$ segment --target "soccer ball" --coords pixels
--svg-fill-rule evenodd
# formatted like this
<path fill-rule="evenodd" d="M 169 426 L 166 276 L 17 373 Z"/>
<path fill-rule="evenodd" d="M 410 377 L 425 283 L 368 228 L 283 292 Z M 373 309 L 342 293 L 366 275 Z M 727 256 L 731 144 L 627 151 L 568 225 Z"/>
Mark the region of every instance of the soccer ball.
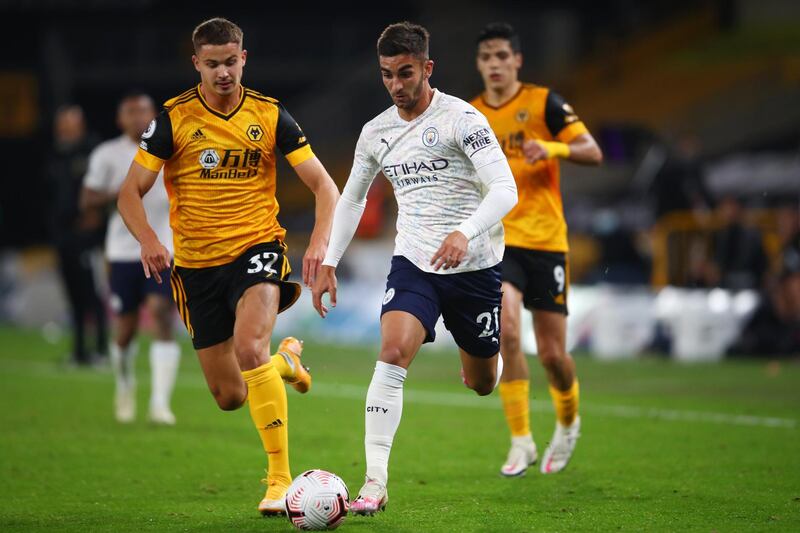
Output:
<path fill-rule="evenodd" d="M 287 491 L 285 501 L 287 515 L 292 524 L 300 530 L 332 530 L 337 528 L 344 520 L 348 512 L 350 503 L 348 490 L 344 482 L 335 474 L 319 469 L 313 469 L 305 472 L 296 477 Z"/>

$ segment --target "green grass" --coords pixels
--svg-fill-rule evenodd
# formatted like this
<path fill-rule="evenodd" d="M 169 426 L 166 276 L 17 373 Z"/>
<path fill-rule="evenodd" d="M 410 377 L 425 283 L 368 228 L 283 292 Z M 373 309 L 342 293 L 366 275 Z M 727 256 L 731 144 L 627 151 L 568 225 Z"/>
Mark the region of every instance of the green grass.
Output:
<path fill-rule="evenodd" d="M 582 387 L 583 434 L 572 463 L 563 474 L 545 477 L 532 470 L 525 478 L 503 479 L 497 474 L 509 441 L 496 396 L 479 399 L 460 385 L 457 355 L 422 352 L 412 368 L 406 387 L 406 403 L 391 462 L 390 503 L 387 512 L 373 518 L 349 517 L 341 529 L 359 531 L 800 531 L 800 366 L 790 363 L 776 367 L 757 362 L 730 362 L 718 365 L 681 366 L 657 359 L 603 364 L 582 356 L 578 361 Z M 219 412 L 208 393 L 192 351 L 186 349 L 173 402 L 179 425 L 173 428 L 152 427 L 142 420 L 127 427 L 113 422 L 111 404 L 113 386 L 110 372 L 66 369 L 57 362 L 67 346 L 48 344 L 35 332 L 0 329 L 0 531 L 291 531 L 288 520 L 261 518 L 254 508 L 262 495 L 264 455 L 246 409 L 231 413 Z M 305 357 L 314 370 L 315 388 L 305 397 L 290 391 L 291 453 L 294 473 L 317 466 L 337 473 L 357 492 L 363 476 L 363 399 L 373 366 L 374 350 L 307 344 Z M 532 430 L 542 450 L 554 426 L 541 370 L 534 365 Z M 139 357 L 140 415 L 146 411 L 147 367 L 144 348 Z"/>

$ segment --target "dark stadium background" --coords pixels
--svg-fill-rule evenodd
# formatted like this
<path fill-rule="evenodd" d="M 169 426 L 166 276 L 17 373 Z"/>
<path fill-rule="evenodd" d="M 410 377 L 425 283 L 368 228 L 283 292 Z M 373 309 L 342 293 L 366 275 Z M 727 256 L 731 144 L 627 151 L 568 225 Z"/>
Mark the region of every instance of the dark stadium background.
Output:
<path fill-rule="evenodd" d="M 375 66 L 374 44 L 380 29 L 390 22 L 406 19 L 426 24 L 432 32 L 432 56 L 436 62 L 434 84 L 449 93 L 467 98 L 479 92 L 479 79 L 473 68 L 474 35 L 487 21 L 508 20 L 518 28 L 523 38 L 525 61 L 523 79 L 557 87 L 566 97 L 580 96 L 578 109 L 606 150 L 611 162 L 625 162 L 640 156 L 640 140 L 695 128 L 705 136 L 708 156 L 756 148 L 797 148 L 797 117 L 775 116 L 776 127 L 717 142 L 717 134 L 683 118 L 680 124 L 638 124 L 623 118 L 619 122 L 593 118 L 592 93 L 596 85 L 581 87 L 580 78 L 590 68 L 603 70 L 602 75 L 613 81 L 615 61 L 651 33 L 699 19 L 703 23 L 686 44 L 674 35 L 667 44 L 645 42 L 644 46 L 679 51 L 683 43 L 691 56 L 706 46 L 717 48 L 717 62 L 730 61 L 732 52 L 724 50 L 725 36 L 743 25 L 742 18 L 752 16 L 752 2 L 630 1 L 588 2 L 580 1 L 506 2 L 454 1 L 308 6 L 303 3 L 172 2 L 152 0 L 52 1 L 2 1 L 0 12 L 15 39 L 0 71 L 4 75 L 2 108 L 7 118 L 22 104 L 20 90 L 33 107 L 21 127 L 0 127 L 0 141 L 11 165 L 0 193 L 0 244 L 17 247 L 46 242 L 45 221 L 47 210 L 41 161 L 51 145 L 51 118 L 58 105 L 76 102 L 85 108 L 90 128 L 103 139 L 116 135 L 113 118 L 117 98 L 131 88 L 141 88 L 162 102 L 198 81 L 189 59 L 192 26 L 210 16 L 224 15 L 239 23 L 245 31 L 245 46 L 250 53 L 243 83 L 283 101 L 307 131 L 314 147 L 340 184 L 346 176 L 355 136 L 363 123 L 388 105 Z M 290 227 L 294 216 L 300 217 L 307 198 L 290 188 L 286 210 Z M 620 181 L 631 175 L 629 167 L 597 186 L 603 197 L 620 193 Z M 724 131 L 730 124 L 745 125 L 733 117 L 716 125 Z M 726 109 L 746 121 L 751 110 Z M 774 10 L 789 8 L 793 2 L 771 2 Z M 783 114 L 798 114 L 795 109 L 783 108 Z M 747 42 L 737 44 L 746 55 Z"/>
<path fill-rule="evenodd" d="M 744 207 L 738 220 L 756 231 L 764 253 L 751 263 L 766 264 L 769 276 L 747 289 L 774 290 L 776 277 L 785 268 L 783 250 L 797 232 L 800 189 L 800 4 L 792 0 L 483 2 L 461 1 L 313 5 L 156 1 L 4 1 L 0 1 L 0 13 L 8 31 L 9 51 L 0 69 L 0 141 L 6 159 L 0 196 L 0 249 L 12 257 L 51 257 L 53 192 L 46 178 L 47 161 L 53 146 L 52 119 L 59 106 L 76 103 L 84 109 L 90 131 L 100 140 L 118 135 L 113 118 L 119 97 L 132 89 L 145 90 L 159 103 L 198 83 L 191 61 L 191 31 L 196 24 L 212 16 L 226 16 L 242 25 L 249 54 L 243 84 L 281 100 L 303 127 L 320 159 L 341 187 L 348 176 L 355 141 L 362 125 L 390 104 L 376 66 L 375 42 L 384 25 L 406 19 L 424 24 L 432 31 L 433 86 L 468 100 L 482 89 L 474 63 L 476 33 L 489 21 L 511 21 L 522 36 L 524 63 L 520 79 L 552 87 L 570 102 L 604 150 L 604 165 L 589 168 L 567 163 L 561 165 L 565 213 L 569 225 L 571 281 L 580 285 L 603 283 L 657 289 L 669 285 L 687 288 L 731 288 L 713 276 L 720 234 L 730 223 L 720 206 L 728 199 Z M 297 263 L 313 223 L 312 196 L 281 160 L 278 177 L 278 197 L 293 264 Z M 380 244 L 390 242 L 394 234 L 392 193 L 382 180 L 376 180 L 359 236 Z M 658 334 L 652 347 L 668 350 Z"/>

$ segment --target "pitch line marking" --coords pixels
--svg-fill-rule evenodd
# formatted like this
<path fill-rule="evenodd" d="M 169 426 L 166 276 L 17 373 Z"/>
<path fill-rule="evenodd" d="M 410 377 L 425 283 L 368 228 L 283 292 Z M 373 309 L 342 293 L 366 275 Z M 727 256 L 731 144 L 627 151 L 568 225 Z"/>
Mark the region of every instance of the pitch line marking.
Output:
<path fill-rule="evenodd" d="M 710 423 L 719 425 L 796 429 L 798 424 L 797 419 L 700 411 L 602 404 L 588 402 L 581 406 L 581 411 L 589 414 L 616 418 L 639 419 L 653 419 L 676 422 Z M 403 401 L 414 404 L 498 410 L 500 406 L 498 397 L 481 398 L 465 391 L 461 393 L 440 391 L 427 391 L 405 388 Z M 13 372 L 24 375 L 34 374 L 53 378 L 112 383 L 112 378 L 109 371 L 101 372 L 71 372 L 60 369 L 51 362 L 14 360 L 6 359 L 0 366 L 4 373 Z M 317 396 L 355 400 L 364 400 L 366 396 L 367 386 L 314 382 L 312 395 Z M 182 387 L 207 389 L 205 381 L 199 374 L 183 372 L 175 386 Z M 539 400 L 530 400 L 531 411 L 552 413 L 553 407 L 549 401 Z"/>

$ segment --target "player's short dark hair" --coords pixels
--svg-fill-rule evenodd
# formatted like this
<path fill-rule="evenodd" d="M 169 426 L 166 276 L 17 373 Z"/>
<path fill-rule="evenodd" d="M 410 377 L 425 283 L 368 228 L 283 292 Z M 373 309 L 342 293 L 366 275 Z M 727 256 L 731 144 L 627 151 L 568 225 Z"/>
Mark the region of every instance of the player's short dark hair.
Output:
<path fill-rule="evenodd" d="M 476 45 L 480 45 L 482 42 L 493 39 L 504 39 L 509 41 L 511 48 L 514 53 L 519 53 L 521 50 L 521 43 L 519 35 L 510 24 L 503 22 L 494 22 L 486 25 L 479 34 L 476 40 Z"/>
<path fill-rule="evenodd" d="M 130 89 L 122 94 L 118 101 L 119 106 L 128 101 L 140 98 L 145 98 L 153 102 L 152 98 L 149 94 L 144 91 L 140 89 Z"/>
<path fill-rule="evenodd" d="M 377 44 L 377 51 L 379 56 L 391 57 L 403 54 L 410 54 L 423 59 L 428 59 L 429 55 L 429 41 L 430 35 L 427 29 L 419 25 L 407 21 L 389 25 L 384 29 L 379 38 Z"/>
<path fill-rule="evenodd" d="M 224 45 L 233 42 L 241 45 L 243 42 L 243 32 L 239 26 L 229 20 L 220 17 L 216 17 L 205 21 L 199 24 L 194 30 L 192 34 L 192 40 L 195 51 L 198 51 L 202 45 L 208 44 L 215 45 Z"/>

